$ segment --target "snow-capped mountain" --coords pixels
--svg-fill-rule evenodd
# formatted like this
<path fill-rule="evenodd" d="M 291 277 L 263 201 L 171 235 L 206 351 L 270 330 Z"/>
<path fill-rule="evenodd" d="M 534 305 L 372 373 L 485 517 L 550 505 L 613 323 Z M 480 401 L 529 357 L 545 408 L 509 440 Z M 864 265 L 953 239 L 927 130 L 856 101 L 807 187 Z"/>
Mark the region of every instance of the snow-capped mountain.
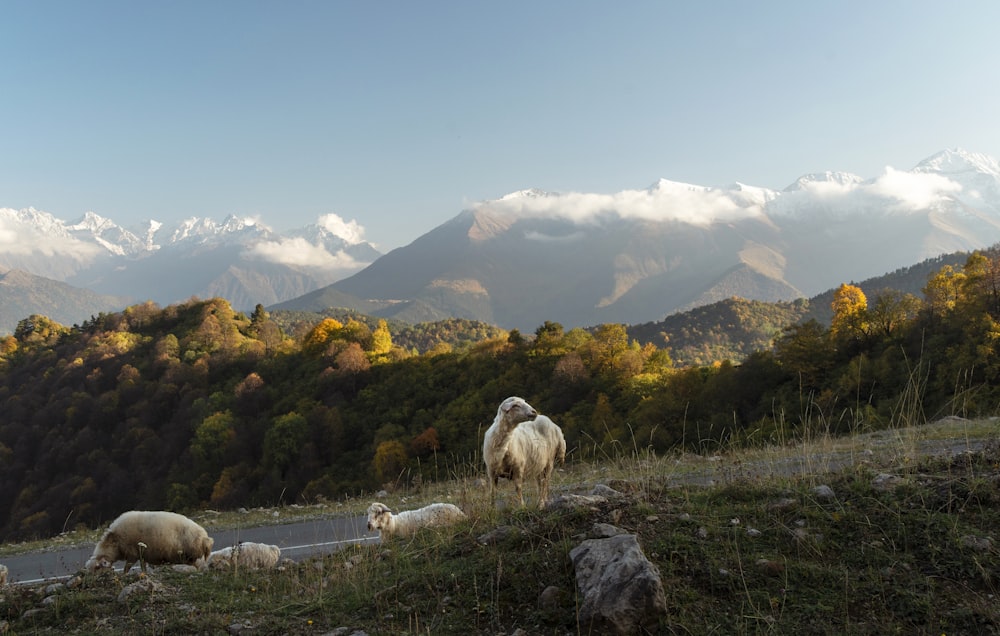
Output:
<path fill-rule="evenodd" d="M 845 282 L 863 280 L 943 254 L 984 248 L 1000 242 L 1000 171 L 994 158 L 960 150 L 946 150 L 927 159 L 908 172 L 888 167 L 880 175 L 866 179 L 849 173 L 831 172 L 805 175 L 781 191 L 741 184 L 718 188 L 660 180 L 648 188 L 609 194 L 563 193 L 523 190 L 474 206 L 405 247 L 392 251 L 355 275 L 277 307 L 316 310 L 357 297 L 356 309 L 407 320 L 455 316 L 485 320 L 505 327 L 532 331 L 548 319 L 570 327 L 612 322 L 638 323 L 658 320 L 671 313 L 733 296 L 762 300 L 785 300 L 813 296 Z"/>
<path fill-rule="evenodd" d="M 456 316 L 483 320 L 505 327 L 531 331 L 549 319 L 570 327 L 612 322 L 639 323 L 658 320 L 673 312 L 735 296 L 761 300 L 786 300 L 817 295 L 843 282 L 860 281 L 946 253 L 975 250 L 1000 243 L 1000 164 L 992 157 L 957 149 L 939 152 L 906 171 L 888 167 L 872 178 L 832 171 L 804 175 L 780 191 L 737 182 L 720 188 L 661 179 L 645 188 L 612 193 L 555 193 L 529 188 L 474 205 L 405 246 L 382 256 L 362 238 L 361 226 L 331 214 L 292 232 L 276 233 L 257 219 L 230 216 L 221 222 L 199 217 L 174 224 L 148 223 L 128 230 L 91 212 L 72 224 L 35 209 L 0 209 L 0 274 L 13 268 L 103 294 L 168 304 L 195 297 L 225 296 L 237 309 L 248 310 L 258 303 L 273 308 L 321 310 L 336 305 L 414 322 Z"/>
<path fill-rule="evenodd" d="M 0 273 L 18 270 L 118 299 L 149 300 L 165 305 L 190 298 L 224 296 L 238 309 L 251 309 L 258 303 L 266 305 L 292 298 L 356 272 L 379 257 L 380 253 L 362 238 L 359 228 L 330 215 L 320 220 L 324 223 L 281 235 L 255 219 L 231 216 L 220 222 L 207 218 L 190 218 L 172 225 L 151 221 L 130 230 L 91 211 L 76 221 L 68 222 L 33 208 L 18 210 L 0 208 Z M 335 233 L 338 223 L 345 228 L 342 237 Z M 8 325 L 0 325 L 0 332 L 10 330 Z"/>

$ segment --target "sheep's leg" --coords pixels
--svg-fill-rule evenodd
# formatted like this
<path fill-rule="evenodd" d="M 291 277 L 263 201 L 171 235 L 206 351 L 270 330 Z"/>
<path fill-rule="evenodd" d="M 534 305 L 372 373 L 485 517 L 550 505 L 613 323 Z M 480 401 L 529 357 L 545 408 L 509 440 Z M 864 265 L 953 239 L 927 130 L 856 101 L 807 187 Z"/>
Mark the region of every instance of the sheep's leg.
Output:
<path fill-rule="evenodd" d="M 516 492 L 520 502 L 521 507 L 525 507 L 525 503 L 523 495 L 522 482 L 519 478 L 515 482 Z"/>
<path fill-rule="evenodd" d="M 126 560 L 123 567 L 123 575 L 128 573 L 134 563 L 127 560 Z"/>

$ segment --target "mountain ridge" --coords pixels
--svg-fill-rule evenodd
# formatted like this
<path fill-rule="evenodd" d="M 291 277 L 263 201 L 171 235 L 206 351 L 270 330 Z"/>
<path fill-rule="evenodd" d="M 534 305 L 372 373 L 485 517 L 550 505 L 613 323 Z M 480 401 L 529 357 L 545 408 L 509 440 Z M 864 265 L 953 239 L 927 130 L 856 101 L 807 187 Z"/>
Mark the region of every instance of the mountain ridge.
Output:
<path fill-rule="evenodd" d="M 662 179 L 643 189 L 604 194 L 523 190 L 473 205 L 404 246 L 382 254 L 360 239 L 360 227 L 331 215 L 313 226 L 278 234 L 256 219 L 229 216 L 220 223 L 195 217 L 170 226 L 151 221 L 131 232 L 91 212 L 71 225 L 32 208 L 21 211 L 0 209 L 0 231 L 20 222 L 20 243 L 0 243 L 0 267 L 16 268 L 97 292 L 165 304 L 189 298 L 221 295 L 242 311 L 259 304 L 287 309 L 324 310 L 315 304 L 335 299 L 349 308 L 407 321 L 453 317 L 486 321 L 508 329 L 531 330 L 548 319 L 573 327 L 609 322 L 642 323 L 700 304 L 736 295 L 752 299 L 788 301 L 813 295 L 844 281 L 865 279 L 944 253 L 976 250 L 1000 241 L 1000 163 L 985 155 L 952 148 L 926 158 L 909 171 L 890 168 L 869 179 L 842 172 L 807 173 L 781 191 L 736 182 L 726 187 L 701 186 Z"/>
<path fill-rule="evenodd" d="M 991 157 L 949 149 L 918 163 L 920 170 L 904 171 L 888 168 L 879 176 L 866 180 L 848 173 L 825 172 L 805 175 L 782 192 L 738 183 L 726 188 L 711 188 L 661 179 L 645 190 L 626 191 L 615 195 L 560 194 L 535 190 L 519 191 L 472 207 L 368 267 L 331 285 L 331 289 L 375 303 L 392 300 L 381 313 L 405 321 L 410 306 L 468 319 L 494 321 L 501 327 L 531 330 L 548 319 L 572 327 L 612 322 L 643 323 L 703 304 L 734 296 L 771 301 L 790 301 L 815 295 L 846 281 L 870 278 L 941 254 L 972 251 L 1000 241 L 1000 176 Z M 318 310 L 313 297 L 282 302 L 284 309 Z"/>

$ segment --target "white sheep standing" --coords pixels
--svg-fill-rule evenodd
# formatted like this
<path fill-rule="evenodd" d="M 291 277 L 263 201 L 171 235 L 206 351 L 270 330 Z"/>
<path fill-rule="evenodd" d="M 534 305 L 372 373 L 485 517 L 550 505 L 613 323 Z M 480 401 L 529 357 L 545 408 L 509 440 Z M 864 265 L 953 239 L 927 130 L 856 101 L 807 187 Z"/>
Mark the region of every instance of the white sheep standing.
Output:
<path fill-rule="evenodd" d="M 506 398 L 500 405 L 494 420 L 484 436 L 483 454 L 489 483 L 490 503 L 494 504 L 496 488 L 500 477 L 513 481 L 521 506 L 525 505 L 522 486 L 524 480 L 533 478 L 537 481 L 539 494 L 538 505 L 541 509 L 547 502 L 550 478 L 556 464 L 565 462 L 566 445 L 562 431 L 550 418 L 540 414 L 522 398 L 514 396 Z"/>
<path fill-rule="evenodd" d="M 110 566 L 120 560 L 124 560 L 124 572 L 128 572 L 134 563 L 139 562 L 144 572 L 148 563 L 153 565 L 174 563 L 205 566 L 213 545 L 213 540 L 202 526 L 182 515 L 166 511 L 129 511 L 122 514 L 112 522 L 95 547 L 92 555 L 84 566 L 91 571 Z"/>
<path fill-rule="evenodd" d="M 266 569 L 276 567 L 279 561 L 281 552 L 279 546 L 254 542 L 241 542 L 233 546 L 229 546 L 213 552 L 209 555 L 208 565 L 213 568 L 241 567 L 251 569 Z"/>
<path fill-rule="evenodd" d="M 375 501 L 368 509 L 368 520 L 367 525 L 369 530 L 379 530 L 382 538 L 411 535 L 422 528 L 436 526 L 444 526 L 464 520 L 466 516 L 459 507 L 449 503 L 433 503 L 418 509 L 394 513 L 384 504 Z"/>

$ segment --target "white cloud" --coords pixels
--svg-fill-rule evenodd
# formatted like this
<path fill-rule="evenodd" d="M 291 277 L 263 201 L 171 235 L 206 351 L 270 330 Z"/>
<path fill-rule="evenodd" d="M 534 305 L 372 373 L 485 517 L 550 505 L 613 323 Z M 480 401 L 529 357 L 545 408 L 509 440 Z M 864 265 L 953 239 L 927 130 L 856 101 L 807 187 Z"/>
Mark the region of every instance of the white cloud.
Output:
<path fill-rule="evenodd" d="M 912 210 L 925 209 L 938 202 L 947 195 L 961 191 L 961 185 L 939 174 L 927 173 L 914 173 L 896 170 L 891 167 L 886 167 L 885 172 L 870 185 L 865 188 L 876 195 L 897 200 L 902 208 Z"/>
<path fill-rule="evenodd" d="M 701 225 L 759 216 L 767 196 L 764 191 L 721 190 L 665 181 L 661 181 L 651 188 L 643 190 L 627 190 L 612 194 L 579 193 L 541 194 L 535 192 L 519 193 L 481 204 L 497 211 L 517 216 L 560 217 L 579 223 L 595 222 L 601 215 L 614 214 L 620 217 L 653 220 L 674 220 Z"/>
<path fill-rule="evenodd" d="M 363 242 L 365 229 L 356 220 L 344 221 L 338 214 L 330 213 L 319 217 L 317 224 L 337 236 L 343 239 L 350 244 L 358 244 Z"/>
<path fill-rule="evenodd" d="M 576 232 L 566 235 L 550 235 L 535 231 L 530 231 L 525 233 L 525 238 L 533 241 L 554 243 L 559 242 L 572 242 L 581 239 L 585 236 L 583 232 Z"/>
<path fill-rule="evenodd" d="M 339 269 L 359 269 L 364 265 L 342 251 L 331 253 L 323 247 L 309 242 L 303 238 L 284 238 L 274 241 L 264 241 L 254 244 L 243 253 L 248 258 L 292 266 L 311 267 L 330 270 Z"/>

